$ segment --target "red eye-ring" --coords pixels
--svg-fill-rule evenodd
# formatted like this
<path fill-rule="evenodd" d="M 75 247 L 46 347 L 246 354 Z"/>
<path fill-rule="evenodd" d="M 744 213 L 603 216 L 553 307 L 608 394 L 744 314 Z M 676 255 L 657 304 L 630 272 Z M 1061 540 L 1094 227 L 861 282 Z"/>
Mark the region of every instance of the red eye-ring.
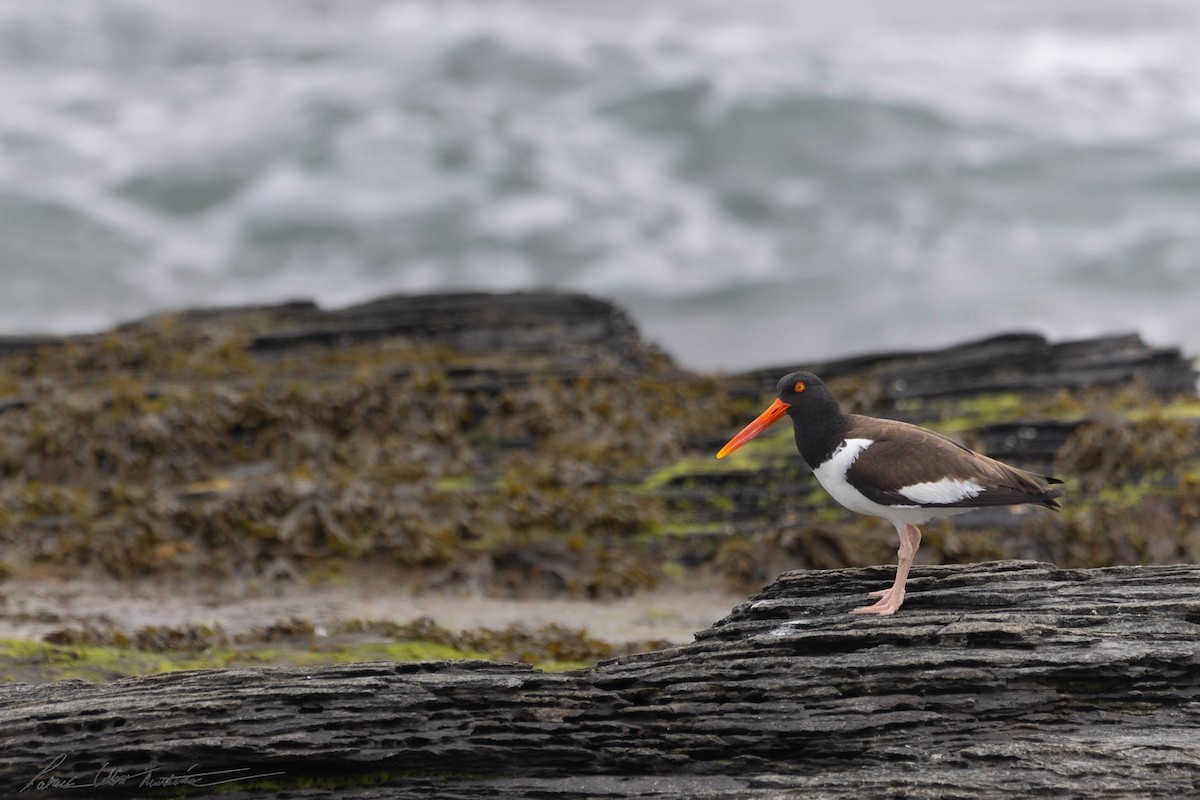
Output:
<path fill-rule="evenodd" d="M 804 392 L 806 388 L 806 384 L 802 381 L 799 381 L 794 384 L 793 389 L 794 393 L 800 393 Z"/>

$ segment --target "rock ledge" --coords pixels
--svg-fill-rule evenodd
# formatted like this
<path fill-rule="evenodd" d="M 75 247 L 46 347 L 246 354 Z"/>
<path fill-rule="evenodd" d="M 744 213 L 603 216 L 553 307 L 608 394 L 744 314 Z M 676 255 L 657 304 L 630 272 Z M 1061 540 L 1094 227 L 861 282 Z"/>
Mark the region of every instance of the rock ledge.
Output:
<path fill-rule="evenodd" d="M 1192 794 L 1200 777 L 1200 566 L 1061 570 L 1043 563 L 1005 561 L 978 565 L 917 568 L 910 581 L 910 598 L 898 617 L 869 620 L 844 613 L 891 578 L 890 568 L 789 572 L 684 646 L 610 661 L 588 670 L 552 675 L 516 665 L 463 662 L 184 672 L 94 684 L 75 682 L 0 687 L 0 784 L 15 793 L 41 777 L 39 796 L 88 796 L 104 788 L 128 796 L 129 786 L 95 786 L 98 771 L 165 776 L 226 770 L 235 778 L 278 773 L 263 783 L 191 789 L 195 796 L 302 798 L 332 795 L 308 781 L 332 781 L 334 796 L 360 798 L 475 797 L 774 797 L 789 791 L 820 798 L 1035 796 L 1142 797 Z"/>

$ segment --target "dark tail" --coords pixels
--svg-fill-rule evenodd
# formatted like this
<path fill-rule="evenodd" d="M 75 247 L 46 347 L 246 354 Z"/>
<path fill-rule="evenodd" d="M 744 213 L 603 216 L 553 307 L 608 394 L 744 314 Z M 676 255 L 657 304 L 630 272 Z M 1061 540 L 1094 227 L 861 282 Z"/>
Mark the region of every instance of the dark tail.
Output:
<path fill-rule="evenodd" d="M 1040 500 L 1041 504 L 1050 509 L 1057 511 L 1062 508 L 1057 499 L 1064 496 L 1064 492 L 1059 489 L 1048 489 Z M 1051 476 L 1039 476 L 1049 485 L 1058 484 L 1062 484 L 1063 481 Z"/>

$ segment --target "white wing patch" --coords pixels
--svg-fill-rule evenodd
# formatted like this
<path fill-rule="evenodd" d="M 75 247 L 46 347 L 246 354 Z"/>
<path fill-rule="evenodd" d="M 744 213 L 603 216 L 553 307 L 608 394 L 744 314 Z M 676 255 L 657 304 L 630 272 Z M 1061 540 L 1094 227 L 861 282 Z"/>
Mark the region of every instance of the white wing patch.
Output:
<path fill-rule="evenodd" d="M 919 483 L 898 489 L 898 493 L 915 503 L 924 504 L 954 504 L 977 496 L 984 491 L 984 487 L 970 480 L 965 480 L 950 478 L 945 478 L 937 481 Z"/>

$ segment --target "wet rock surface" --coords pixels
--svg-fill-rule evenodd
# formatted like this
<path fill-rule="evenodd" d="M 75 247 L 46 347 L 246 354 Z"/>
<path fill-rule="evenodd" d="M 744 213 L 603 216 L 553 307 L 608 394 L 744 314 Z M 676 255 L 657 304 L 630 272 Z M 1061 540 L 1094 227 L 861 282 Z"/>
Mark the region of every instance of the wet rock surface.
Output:
<path fill-rule="evenodd" d="M 107 682 L 0 686 L 0 780 L 10 793 L 41 779 L 40 797 L 58 785 L 90 786 L 97 774 L 174 776 L 222 770 L 248 783 L 221 786 L 222 797 L 606 797 L 770 797 L 795 792 L 821 798 L 862 797 L 1188 796 L 1200 781 L 1200 576 L 1197 566 L 1062 570 L 1043 563 L 1008 561 L 969 566 L 921 567 L 914 571 L 905 608 L 896 618 L 852 617 L 845 612 L 891 578 L 888 569 L 789 572 L 684 646 L 603 662 L 594 668 L 562 674 L 481 662 L 377 663 L 335 667 L 187 672 Z M 188 796 L 216 796 L 216 787 L 192 786 Z"/>

